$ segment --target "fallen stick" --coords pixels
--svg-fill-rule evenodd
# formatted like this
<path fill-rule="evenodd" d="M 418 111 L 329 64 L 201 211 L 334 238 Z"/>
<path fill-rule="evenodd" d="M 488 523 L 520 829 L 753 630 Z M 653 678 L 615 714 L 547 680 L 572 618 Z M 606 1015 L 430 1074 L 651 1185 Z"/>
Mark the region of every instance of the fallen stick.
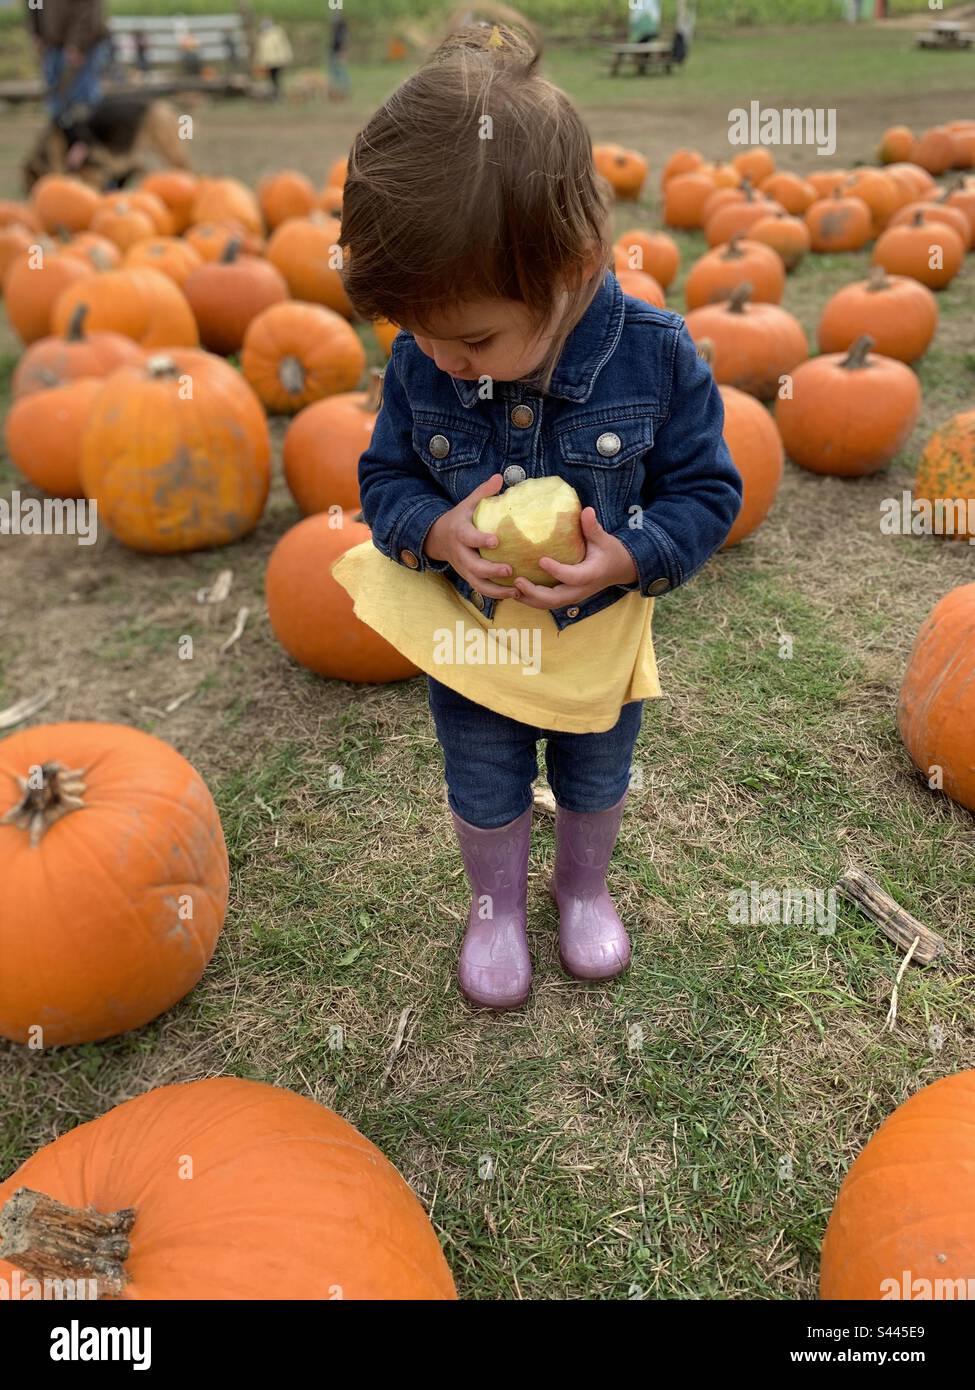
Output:
<path fill-rule="evenodd" d="M 910 958 L 919 964 L 929 964 L 946 950 L 945 941 L 901 907 L 871 878 L 861 870 L 852 867 L 836 883 L 837 891 L 858 907 L 900 950 L 911 953 Z"/>

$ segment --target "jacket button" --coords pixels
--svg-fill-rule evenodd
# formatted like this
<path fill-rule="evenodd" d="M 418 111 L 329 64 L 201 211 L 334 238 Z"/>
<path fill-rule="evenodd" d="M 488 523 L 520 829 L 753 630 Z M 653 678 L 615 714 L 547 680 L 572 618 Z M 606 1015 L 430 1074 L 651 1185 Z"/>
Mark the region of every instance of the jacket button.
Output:
<path fill-rule="evenodd" d="M 485 603 L 484 597 L 477 591 L 472 591 L 471 596 L 471 601 L 476 608 L 480 611 L 484 611 Z"/>
<path fill-rule="evenodd" d="M 596 442 L 596 448 L 598 453 L 604 457 L 611 457 L 617 454 L 620 450 L 622 446 L 620 438 L 616 433 L 611 432 L 607 432 L 599 435 Z"/>
<path fill-rule="evenodd" d="M 514 485 L 524 481 L 527 475 L 525 469 L 519 465 L 514 464 L 507 467 L 503 473 L 503 479 L 506 485 Z"/>
<path fill-rule="evenodd" d="M 647 586 L 647 593 L 654 596 L 662 594 L 669 590 L 670 584 L 668 578 L 659 578 Z"/>
<path fill-rule="evenodd" d="M 514 407 L 511 412 L 511 420 L 514 425 L 519 428 L 529 428 L 534 422 L 534 412 L 531 407 L 521 404 Z"/>
<path fill-rule="evenodd" d="M 415 569 L 419 569 L 419 561 L 415 553 L 407 549 L 403 549 L 400 553 L 400 560 L 407 568 Z"/>
<path fill-rule="evenodd" d="M 580 612 L 580 608 L 577 606 L 572 606 L 566 609 L 566 614 L 567 618 L 572 619 L 576 618 Z"/>
<path fill-rule="evenodd" d="M 443 434 L 436 434 L 429 441 L 429 449 L 431 454 L 436 458 L 441 459 L 447 457 L 450 451 L 450 442 Z"/>

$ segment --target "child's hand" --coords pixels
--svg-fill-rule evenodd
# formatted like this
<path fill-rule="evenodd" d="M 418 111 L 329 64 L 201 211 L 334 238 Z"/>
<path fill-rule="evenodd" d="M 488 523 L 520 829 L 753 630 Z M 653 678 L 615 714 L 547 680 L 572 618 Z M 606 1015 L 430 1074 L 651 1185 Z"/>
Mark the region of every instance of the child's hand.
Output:
<path fill-rule="evenodd" d="M 594 508 L 586 506 L 581 513 L 581 524 L 587 547 L 585 557 L 575 565 L 562 564 L 546 556 L 539 560 L 539 567 L 558 581 L 555 587 L 540 586 L 520 577 L 515 580 L 518 600 L 531 607 L 542 609 L 553 609 L 580 603 L 611 585 L 632 583 L 638 578 L 636 567 L 630 552 L 618 539 L 605 531 L 597 520 Z"/>
<path fill-rule="evenodd" d="M 423 551 L 434 561 L 445 561 L 476 590 L 486 597 L 500 599 L 518 597 L 511 586 L 502 587 L 489 581 L 493 578 L 512 575 L 511 566 L 485 560 L 479 553 L 480 548 L 493 548 L 499 543 L 495 535 L 478 530 L 473 524 L 473 513 L 481 498 L 496 494 L 503 485 L 503 476 L 497 472 L 448 512 L 437 519 L 427 533 Z"/>

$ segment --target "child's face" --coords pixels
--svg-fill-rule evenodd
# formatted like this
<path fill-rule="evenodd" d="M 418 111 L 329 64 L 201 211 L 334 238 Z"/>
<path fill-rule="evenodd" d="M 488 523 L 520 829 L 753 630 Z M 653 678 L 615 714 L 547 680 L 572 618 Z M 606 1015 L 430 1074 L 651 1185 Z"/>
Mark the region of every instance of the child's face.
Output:
<path fill-rule="evenodd" d="M 459 303 L 432 324 L 435 334 L 411 330 L 419 347 L 432 359 L 440 370 L 463 380 L 477 380 L 483 376 L 500 381 L 515 381 L 530 374 L 543 361 L 562 321 L 567 295 L 561 291 L 556 309 L 540 333 L 534 329 L 527 308 L 519 302 L 505 299 L 472 300 Z"/>

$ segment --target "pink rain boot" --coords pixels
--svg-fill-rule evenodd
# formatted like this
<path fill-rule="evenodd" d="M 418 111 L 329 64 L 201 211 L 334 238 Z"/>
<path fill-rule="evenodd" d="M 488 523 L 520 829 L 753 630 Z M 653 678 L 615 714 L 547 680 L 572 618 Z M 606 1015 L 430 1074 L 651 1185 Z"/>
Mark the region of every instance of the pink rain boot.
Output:
<path fill-rule="evenodd" d="M 530 992 L 532 969 L 526 934 L 527 874 L 532 815 L 531 805 L 520 817 L 498 828 L 486 829 L 471 826 L 450 809 L 473 897 L 458 966 L 459 987 L 469 1000 L 482 1006 L 499 1010 L 522 1006 Z"/>
<path fill-rule="evenodd" d="M 631 954 L 630 942 L 607 890 L 605 876 L 616 843 L 626 798 L 625 794 L 614 806 L 599 812 L 575 813 L 558 806 L 556 816 L 556 862 L 550 890 L 559 908 L 560 922 L 560 959 L 565 970 L 577 978 L 599 980 L 613 978 L 628 967 Z"/>

